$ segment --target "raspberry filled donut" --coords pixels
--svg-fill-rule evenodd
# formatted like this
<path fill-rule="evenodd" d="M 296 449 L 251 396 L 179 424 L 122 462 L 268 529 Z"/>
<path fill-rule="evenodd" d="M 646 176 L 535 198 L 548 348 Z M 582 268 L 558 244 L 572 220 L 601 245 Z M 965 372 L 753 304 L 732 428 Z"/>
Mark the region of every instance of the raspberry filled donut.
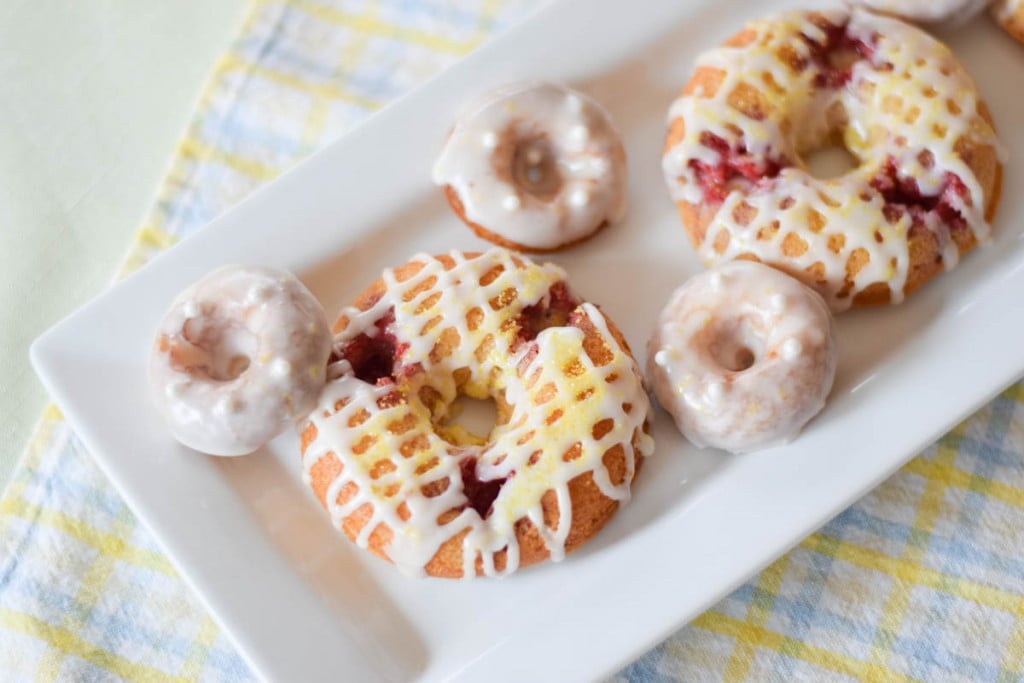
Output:
<path fill-rule="evenodd" d="M 1024 0 L 997 0 L 993 6 L 992 12 L 996 19 L 1007 32 L 1018 41 L 1024 43 Z"/>
<path fill-rule="evenodd" d="M 890 18 L 855 10 L 828 12 L 792 12 L 750 24 L 721 47 L 702 56 L 693 77 L 671 109 L 663 160 L 665 177 L 691 240 L 707 265 L 742 257 L 760 260 L 787 271 L 818 290 L 833 309 L 898 302 L 934 276 L 956 265 L 961 255 L 988 237 L 1001 186 L 1000 143 L 972 80 L 945 46 L 919 29 Z M 842 144 L 856 158 L 856 167 L 837 178 L 817 178 L 808 171 L 803 157 L 814 149 Z"/>
<path fill-rule="evenodd" d="M 834 381 L 837 354 L 832 316 L 822 297 L 795 279 L 761 263 L 740 260 L 728 263 L 693 277 L 673 294 L 648 345 L 648 374 L 659 402 L 673 417 L 682 434 L 699 447 L 716 447 L 736 454 L 787 443 L 823 408 Z"/>
<path fill-rule="evenodd" d="M 338 527 L 358 545 L 397 565 L 406 574 L 454 578 L 501 575 L 546 559 L 559 560 L 593 536 L 629 498 L 633 475 L 654 444 L 647 433 L 649 404 L 639 370 L 620 332 L 596 305 L 578 300 L 568 288 L 564 271 L 550 264 L 540 266 L 498 247 L 483 254 L 422 255 L 382 275 L 338 319 L 328 383 L 301 436 L 305 478 Z M 473 436 L 449 427 L 454 403 L 459 396 L 495 400 L 498 418 L 490 434 Z"/>
<path fill-rule="evenodd" d="M 917 23 L 935 27 L 952 28 L 964 23 L 978 14 L 989 4 L 991 0 L 847 0 L 848 4 L 867 8 L 885 14 Z"/>
<path fill-rule="evenodd" d="M 626 160 L 620 137 L 604 109 L 585 95 L 558 85 L 544 83 L 509 86 L 491 93 L 469 108 L 452 130 L 433 171 L 434 182 L 443 186 L 450 205 L 465 223 L 481 237 L 496 244 L 521 251 L 549 252 L 583 241 L 603 227 L 622 219 L 626 205 Z"/>
<path fill-rule="evenodd" d="M 150 377 L 155 403 L 177 440 L 193 449 L 213 455 L 235 456 L 250 453 L 305 417 L 313 409 L 325 380 L 327 360 L 331 349 L 331 334 L 324 310 L 304 285 L 289 272 L 269 268 L 229 266 L 213 271 L 178 295 L 159 327 L 150 362 Z"/>

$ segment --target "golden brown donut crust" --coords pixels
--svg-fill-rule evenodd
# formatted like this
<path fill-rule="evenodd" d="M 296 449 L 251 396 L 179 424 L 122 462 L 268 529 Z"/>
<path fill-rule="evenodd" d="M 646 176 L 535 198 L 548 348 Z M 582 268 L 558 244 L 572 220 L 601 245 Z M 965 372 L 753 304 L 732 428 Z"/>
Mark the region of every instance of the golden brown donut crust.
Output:
<path fill-rule="evenodd" d="M 590 471 L 571 479 L 568 485 L 572 510 L 572 520 L 565 546 L 566 553 L 570 553 L 588 541 L 602 529 L 619 508 L 619 502 L 604 495 L 594 481 Z M 462 578 L 463 571 L 462 542 L 467 530 L 445 541 L 424 569 L 428 575 L 443 578 Z M 522 518 L 515 523 L 515 533 L 519 546 L 519 568 L 539 563 L 549 558 L 549 551 L 530 519 Z M 328 510 L 326 496 L 331 485 L 341 474 L 345 465 L 334 452 L 328 452 L 310 468 L 309 484 L 320 503 Z M 612 484 L 621 484 L 628 471 L 626 457 L 635 457 L 619 444 L 605 453 L 602 462 L 608 469 Z M 365 503 L 341 521 L 341 530 L 353 543 L 371 518 L 373 511 L 371 503 Z M 382 521 L 369 535 L 368 551 L 390 562 L 387 552 L 394 531 Z M 352 305 L 362 311 L 368 311 L 385 294 L 386 286 L 384 279 L 377 279 L 356 298 Z M 559 519 L 559 508 L 554 490 L 547 490 L 541 498 L 545 526 L 555 529 Z M 583 317 L 578 326 L 585 334 L 584 348 L 590 353 L 591 347 L 604 347 L 605 342 L 588 318 Z M 425 265 L 413 259 L 393 271 L 398 282 L 404 282 L 415 276 Z M 316 426 L 308 422 L 301 432 L 301 451 L 303 455 L 317 436 Z M 605 317 L 607 328 L 621 348 L 632 357 L 632 353 L 624 337 L 613 321 Z M 337 504 L 344 504 L 356 494 L 356 490 L 349 486 L 339 491 Z M 332 327 L 336 334 L 346 329 L 350 320 L 343 314 Z M 435 256 L 449 271 L 456 263 L 448 254 Z M 506 567 L 505 551 L 495 554 L 495 566 L 500 571 Z M 632 452 L 639 455 L 641 434 L 635 433 L 632 440 Z M 636 455 L 633 465 L 633 479 L 640 470 L 644 458 Z M 478 557 L 475 564 L 477 575 L 483 575 L 482 559 Z M 480 252 L 466 253 L 467 258 L 479 258 Z M 527 267 L 521 259 L 513 259 L 520 268 Z M 649 422 L 644 422 L 644 434 L 649 433 Z M 334 413 L 344 406 L 336 405 Z M 594 353 L 600 353 L 600 348 L 595 348 Z"/>
<path fill-rule="evenodd" d="M 959 155 L 976 176 L 986 199 L 985 214 L 988 221 L 993 220 L 1000 199 L 1003 173 L 997 150 L 990 145 L 977 145 L 962 137 L 955 145 Z M 909 234 L 909 264 L 904 293 L 909 295 L 944 270 L 939 245 L 935 235 L 923 226 L 912 228 Z M 676 207 L 692 244 L 697 248 L 702 244 L 708 229 L 718 210 L 718 205 L 710 204 L 697 205 L 679 199 Z M 723 80 L 723 72 L 701 65 L 681 91 L 684 96 L 702 92 L 710 98 L 715 96 Z M 890 303 L 890 291 L 886 283 L 876 283 L 859 292 L 853 299 L 853 307 L 864 307 Z M 741 91 L 737 89 L 730 98 L 729 104 L 749 115 L 761 106 L 755 89 Z M 670 122 L 663 150 L 667 152 L 685 137 L 685 122 L 679 117 Z M 972 230 L 964 229 L 950 232 L 962 255 L 978 244 Z M 746 47 L 759 37 L 756 31 L 745 28 L 723 43 L 728 47 Z M 862 264 L 855 259 L 847 264 L 845 284 L 852 288 L 854 277 Z M 987 104 L 980 100 L 979 112 L 984 121 L 995 128 Z M 803 68 L 794 55 L 780 55 L 795 72 Z M 782 248 L 784 256 L 796 257 L 796 247 L 784 244 Z M 789 273 L 805 280 L 821 275 L 808 268 L 811 277 L 795 272 Z M 751 254 L 738 257 L 759 260 Z M 772 263 L 776 267 L 787 271 L 783 264 Z"/>

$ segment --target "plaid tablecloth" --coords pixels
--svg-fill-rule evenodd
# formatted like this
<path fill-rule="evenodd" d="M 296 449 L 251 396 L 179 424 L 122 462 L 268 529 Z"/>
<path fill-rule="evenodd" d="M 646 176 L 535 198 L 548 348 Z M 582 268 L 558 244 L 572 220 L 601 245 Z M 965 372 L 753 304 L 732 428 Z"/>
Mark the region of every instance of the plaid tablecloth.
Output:
<path fill-rule="evenodd" d="M 618 674 L 617 680 L 757 681 L 828 680 L 1019 681 L 1024 668 L 1024 419 L 1019 419 L 1024 391 L 1018 384 L 918 457 L 889 481 L 702 616 Z M 216 67 L 157 199 L 126 260 L 125 273 L 205 224 L 257 187 L 392 99 L 479 45 L 495 30 L 525 15 L 539 0 L 292 0 L 254 3 L 239 36 Z M 254 677 L 92 461 L 54 407 L 44 413 L 22 463 L 0 503 L 0 680 L 234 681 Z"/>

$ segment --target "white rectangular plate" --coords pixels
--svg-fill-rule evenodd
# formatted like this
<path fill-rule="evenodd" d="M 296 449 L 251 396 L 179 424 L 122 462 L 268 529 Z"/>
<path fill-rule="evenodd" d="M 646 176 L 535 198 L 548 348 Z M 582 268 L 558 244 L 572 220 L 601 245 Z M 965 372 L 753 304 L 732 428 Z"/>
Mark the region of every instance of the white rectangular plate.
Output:
<path fill-rule="evenodd" d="M 33 347 L 33 362 L 50 391 L 96 459 L 260 674 L 271 680 L 581 680 L 613 672 L 664 638 L 891 474 L 901 464 L 1024 372 L 1024 250 L 1024 200 L 1016 161 L 1024 159 L 1024 110 L 1016 84 L 1024 83 L 1024 51 L 984 18 L 948 37 L 986 95 L 1012 154 L 994 244 L 977 251 L 900 307 L 849 313 L 839 323 L 841 354 L 838 380 L 829 407 L 794 444 L 740 458 L 698 451 L 685 443 L 662 414 L 656 425 L 657 450 L 635 484 L 635 498 L 596 539 L 564 562 L 527 570 L 502 581 L 411 580 L 340 538 L 301 481 L 296 437 L 288 434 L 250 458 L 220 459 L 202 456 L 173 443 L 148 401 L 145 366 L 156 323 L 176 292 L 215 266 L 234 261 L 293 269 L 333 312 L 386 268 L 413 254 L 485 247 L 454 217 L 430 179 L 430 168 L 456 112 L 469 97 L 506 82 L 534 78 L 568 81 L 606 104 L 624 134 L 631 166 L 631 210 L 627 221 L 558 256 L 578 293 L 603 305 L 641 355 L 656 314 L 672 289 L 699 268 L 662 184 L 660 154 L 666 110 L 700 51 L 718 44 L 747 20 L 789 5 L 781 1 L 567 0 L 553 5 L 386 110 L 46 333 Z"/>

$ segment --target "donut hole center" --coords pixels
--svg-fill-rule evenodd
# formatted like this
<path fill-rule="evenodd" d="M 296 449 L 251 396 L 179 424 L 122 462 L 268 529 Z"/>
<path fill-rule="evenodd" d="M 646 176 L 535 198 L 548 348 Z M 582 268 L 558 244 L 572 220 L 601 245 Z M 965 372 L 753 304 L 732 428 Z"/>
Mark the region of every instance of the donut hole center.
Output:
<path fill-rule="evenodd" d="M 845 135 L 850 125 L 849 114 L 840 100 L 831 92 L 818 93 L 809 106 L 802 119 L 807 123 L 799 129 L 796 142 L 798 153 L 807 172 L 812 176 L 821 180 L 830 180 L 844 176 L 860 166 L 862 160 L 845 144 Z"/>
<path fill-rule="evenodd" d="M 709 353 L 716 364 L 728 371 L 738 373 L 748 370 L 755 365 L 762 354 L 762 345 L 750 322 L 744 319 L 720 322 L 713 330 L 707 345 Z"/>
<path fill-rule="evenodd" d="M 499 409 L 497 401 L 493 397 L 477 398 L 461 392 L 456 398 L 438 418 L 435 423 L 435 430 L 440 437 L 452 445 L 461 446 L 483 446 L 489 442 L 493 431 L 499 420 Z"/>
<path fill-rule="evenodd" d="M 842 177 L 859 166 L 859 159 L 842 144 L 834 142 L 815 149 L 804 155 L 804 161 L 810 174 L 816 178 L 823 180 L 828 180 Z"/>
<path fill-rule="evenodd" d="M 234 355 L 229 357 L 223 367 L 224 372 L 216 371 L 220 376 L 213 376 L 213 378 L 223 381 L 231 381 L 241 376 L 250 367 L 250 360 L 247 356 L 239 355 Z"/>
<path fill-rule="evenodd" d="M 746 370 L 753 366 L 756 359 L 753 351 L 747 347 L 742 345 L 729 345 L 718 349 L 715 355 L 716 359 L 722 366 L 731 371 L 736 372 L 741 372 Z"/>
<path fill-rule="evenodd" d="M 754 351 L 747 346 L 730 339 L 720 340 L 710 347 L 712 355 L 717 363 L 724 368 L 733 372 L 742 372 L 753 366 L 757 360 Z"/>
<path fill-rule="evenodd" d="M 503 390 L 491 395 L 486 387 L 471 383 L 468 368 L 462 368 L 453 374 L 458 387 L 455 399 L 446 403 L 440 392 L 426 385 L 419 390 L 420 399 L 428 406 L 435 433 L 446 442 L 455 447 L 455 452 L 467 452 L 474 453 L 459 461 L 463 491 L 468 503 L 483 518 L 487 518 L 493 509 L 493 504 L 508 477 L 504 476 L 496 479 L 486 479 L 480 475 L 478 457 L 490 445 L 494 431 L 509 421 L 512 411 L 505 400 Z"/>
<path fill-rule="evenodd" d="M 824 61 L 824 65 L 827 70 L 836 74 L 845 81 L 849 73 L 856 64 L 864 58 L 864 48 L 860 48 L 850 43 L 845 43 L 827 52 Z"/>
<path fill-rule="evenodd" d="M 525 194 L 545 202 L 550 201 L 558 195 L 564 183 L 558 164 L 554 147 L 546 136 L 532 136 L 523 139 L 516 144 L 512 158 L 512 181 Z"/>
<path fill-rule="evenodd" d="M 171 352 L 171 366 L 178 371 L 202 376 L 217 382 L 227 382 L 234 381 L 247 371 L 258 346 L 257 338 L 249 329 L 233 322 L 211 316 L 190 318 L 183 324 L 182 335 L 185 343 L 179 343 L 173 346 Z"/>

